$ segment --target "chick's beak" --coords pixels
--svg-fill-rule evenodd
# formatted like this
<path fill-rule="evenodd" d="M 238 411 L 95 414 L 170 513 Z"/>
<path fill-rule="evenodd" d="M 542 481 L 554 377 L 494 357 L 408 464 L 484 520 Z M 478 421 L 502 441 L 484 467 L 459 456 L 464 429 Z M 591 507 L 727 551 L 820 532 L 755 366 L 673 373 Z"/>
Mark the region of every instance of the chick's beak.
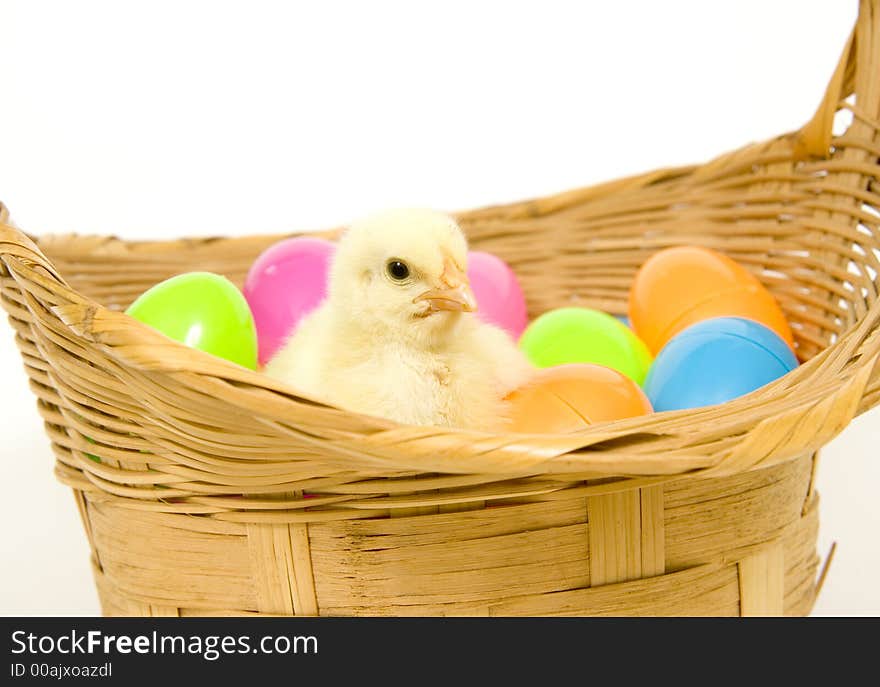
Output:
<path fill-rule="evenodd" d="M 447 259 L 444 264 L 444 269 L 441 279 L 442 286 L 424 292 L 415 298 L 413 302 L 427 301 L 430 307 L 426 314 L 442 311 L 449 311 L 472 312 L 477 310 L 477 304 L 466 275 L 451 259 Z"/>
<path fill-rule="evenodd" d="M 415 298 L 414 302 L 427 301 L 430 306 L 429 313 L 441 311 L 451 311 L 474 312 L 477 307 L 475 299 L 470 287 L 466 282 L 456 287 L 432 289 L 421 294 Z"/>

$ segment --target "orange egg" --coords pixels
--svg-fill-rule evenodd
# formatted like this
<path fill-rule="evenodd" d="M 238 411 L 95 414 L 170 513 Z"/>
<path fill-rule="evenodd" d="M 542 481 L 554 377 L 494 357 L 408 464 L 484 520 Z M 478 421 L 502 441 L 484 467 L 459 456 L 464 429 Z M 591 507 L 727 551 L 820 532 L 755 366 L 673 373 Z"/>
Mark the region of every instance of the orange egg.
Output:
<path fill-rule="evenodd" d="M 655 356 L 674 335 L 691 325 L 709 318 L 729 316 L 747 318 L 763 324 L 774 331 L 793 349 L 793 339 L 790 327 L 779 305 L 767 289 L 750 272 L 728 257 L 710 249 L 693 246 L 682 246 L 662 250 L 647 260 L 638 271 L 631 288 L 629 298 L 629 317 L 634 329 Z"/>
<path fill-rule="evenodd" d="M 648 414 L 653 412 L 650 403 L 641 388 L 628 377 L 613 369 L 595 364 L 568 364 L 538 370 L 531 380 L 507 396 L 510 403 L 511 431 L 526 433 L 568 433 L 580 430 L 594 423 Z"/>

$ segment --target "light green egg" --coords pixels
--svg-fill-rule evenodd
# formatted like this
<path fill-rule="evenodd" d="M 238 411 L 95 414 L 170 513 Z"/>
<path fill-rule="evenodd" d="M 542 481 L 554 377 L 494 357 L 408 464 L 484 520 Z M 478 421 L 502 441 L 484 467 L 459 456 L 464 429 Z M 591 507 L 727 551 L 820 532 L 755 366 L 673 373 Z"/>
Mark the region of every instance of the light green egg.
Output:
<path fill-rule="evenodd" d="M 85 453 L 85 456 L 94 462 L 101 463 L 101 459 L 97 456 L 89 453 Z M 90 444 L 94 444 L 98 443 L 91 438 L 86 436 L 84 437 Z"/>
<path fill-rule="evenodd" d="M 168 279 L 152 287 L 141 295 L 126 311 L 132 317 L 156 329 L 176 341 L 254 370 L 257 366 L 257 336 L 253 317 L 245 298 L 236 286 L 225 277 L 207 272 L 189 272 Z"/>
<path fill-rule="evenodd" d="M 653 360 L 646 345 L 627 327 L 615 317 L 598 310 L 575 307 L 569 307 L 550 311 L 540 316 L 529 325 L 520 338 L 519 345 L 533 365 L 542 368 L 571 363 L 594 363 L 615 369 L 642 385 Z"/>

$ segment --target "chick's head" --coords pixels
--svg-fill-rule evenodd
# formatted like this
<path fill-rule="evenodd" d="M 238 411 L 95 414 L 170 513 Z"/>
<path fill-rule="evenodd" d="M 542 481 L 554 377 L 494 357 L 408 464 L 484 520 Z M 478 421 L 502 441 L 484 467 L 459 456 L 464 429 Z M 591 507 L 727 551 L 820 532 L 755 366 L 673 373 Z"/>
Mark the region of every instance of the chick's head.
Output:
<path fill-rule="evenodd" d="M 432 337 L 452 328 L 463 314 L 476 310 L 476 303 L 467 278 L 467 242 L 457 223 L 448 215 L 428 210 L 407 209 L 385 212 L 352 224 L 339 242 L 330 274 L 329 295 L 332 301 L 343 309 L 345 315 L 367 326 L 386 326 L 403 336 Z"/>

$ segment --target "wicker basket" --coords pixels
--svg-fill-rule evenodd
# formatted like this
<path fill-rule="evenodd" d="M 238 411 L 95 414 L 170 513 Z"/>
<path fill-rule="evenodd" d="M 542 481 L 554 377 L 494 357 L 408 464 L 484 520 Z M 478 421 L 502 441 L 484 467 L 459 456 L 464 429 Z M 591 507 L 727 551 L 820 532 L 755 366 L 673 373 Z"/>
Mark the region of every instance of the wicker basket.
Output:
<path fill-rule="evenodd" d="M 701 244 L 723 251 L 753 271 L 775 294 L 793 325 L 802 367 L 753 394 L 720 406 L 597 425 L 575 435 L 491 435 L 437 428 L 415 428 L 351 414 L 310 401 L 258 374 L 175 343 L 119 312 L 140 292 L 169 275 L 196 269 L 224 273 L 240 283 L 251 262 L 277 236 L 137 243 L 96 236 L 27 237 L 0 215 L 2 297 L 57 459 L 56 476 L 73 489 L 93 554 L 94 575 L 105 615 L 295 614 L 300 615 L 701 615 L 808 614 L 817 595 L 817 499 L 813 487 L 817 450 L 880 398 L 878 273 L 880 269 L 880 0 L 863 0 L 858 23 L 815 116 L 801 130 L 733 152 L 701 166 L 665 170 L 533 201 L 460 214 L 473 247 L 499 253 L 514 266 L 523 281 L 531 315 L 572 302 L 622 313 L 633 272 L 655 250 L 678 244 Z M 832 120 L 841 108 L 852 112 L 852 122 L 841 136 L 832 134 Z"/>

